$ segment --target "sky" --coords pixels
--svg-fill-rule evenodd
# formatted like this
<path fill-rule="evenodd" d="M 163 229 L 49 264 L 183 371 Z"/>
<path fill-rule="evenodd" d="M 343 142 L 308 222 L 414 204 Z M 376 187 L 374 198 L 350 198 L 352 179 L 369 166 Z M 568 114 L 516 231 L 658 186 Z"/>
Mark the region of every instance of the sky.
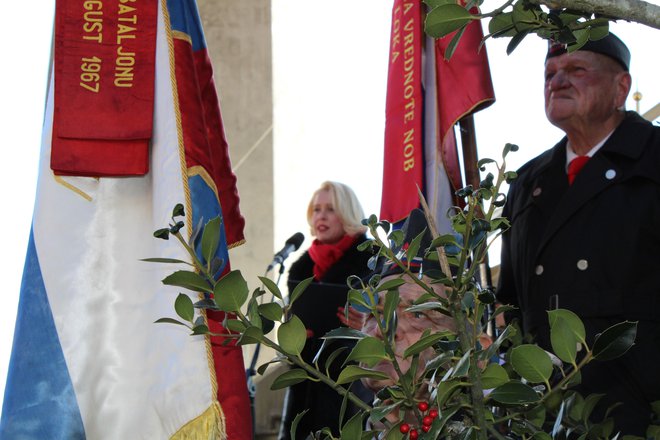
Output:
<path fill-rule="evenodd" d="M 275 251 L 296 231 L 306 232 L 305 210 L 312 192 L 326 179 L 345 182 L 356 191 L 367 215 L 379 212 L 381 186 L 385 96 L 392 1 L 374 0 L 272 0 L 273 33 L 275 212 Z M 41 0 L 31 8 L 28 28 L 25 20 L 5 20 L 0 29 L 0 53 L 4 54 L 0 74 L 0 127 L 3 149 L 8 155 L 0 177 L 0 193 L 4 207 L 2 287 L 0 294 L 0 400 L 4 394 L 4 386 L 11 347 L 21 279 L 33 207 L 52 30 L 54 0 Z M 498 158 L 505 143 L 517 143 L 521 150 L 508 160 L 512 170 L 560 140 L 562 132 L 548 124 L 543 112 L 543 65 L 546 43 L 531 35 L 508 57 L 505 51 L 507 40 L 490 40 L 486 43 L 497 102 L 475 116 L 479 157 Z M 633 92 L 637 88 L 643 95 L 641 106 L 642 113 L 660 102 L 658 42 L 659 31 L 624 22 L 611 27 L 628 45 L 632 53 Z M 24 5 L 20 2 L 7 2 L 3 7 L 4 17 L 25 17 Z M 630 98 L 626 106 L 634 110 L 635 104 Z M 218 89 L 223 88 L 222 79 L 216 78 Z"/>
<path fill-rule="evenodd" d="M 311 194 L 324 180 L 336 180 L 347 184 L 354 189 L 367 215 L 380 213 L 385 97 L 392 1 L 371 0 L 331 2 L 338 7 L 328 8 L 323 2 L 298 0 L 273 0 L 273 33 L 275 176 L 275 244 L 278 249 L 295 231 L 308 232 L 305 216 Z M 478 152 L 480 158 L 500 159 L 505 143 L 516 143 L 521 149 L 507 157 L 508 169 L 514 170 L 561 139 L 563 133 L 546 121 L 543 102 L 544 63 L 547 43 L 532 34 L 526 38 L 509 57 L 505 50 L 510 39 L 489 39 L 486 44 L 496 97 L 494 104 L 475 115 Z M 613 23 L 612 28 L 628 45 L 632 53 L 631 71 L 634 91 L 636 87 L 642 92 L 641 111 L 648 110 L 660 101 L 660 88 L 657 80 L 660 67 L 657 46 L 660 31 L 629 23 Z M 627 107 L 635 110 L 635 102 L 629 97 Z M 485 1 L 484 9 L 495 5 L 499 2 Z M 500 258 L 496 251 L 490 261 L 496 263 Z M 300 9 L 305 9 L 305 19 L 300 17 Z M 300 253 L 309 245 L 309 241 L 302 246 Z"/>

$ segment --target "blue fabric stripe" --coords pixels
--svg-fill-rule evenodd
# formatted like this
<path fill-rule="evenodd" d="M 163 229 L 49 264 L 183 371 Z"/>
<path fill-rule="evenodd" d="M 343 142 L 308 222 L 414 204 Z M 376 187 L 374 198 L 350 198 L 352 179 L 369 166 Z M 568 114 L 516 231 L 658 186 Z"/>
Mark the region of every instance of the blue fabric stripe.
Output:
<path fill-rule="evenodd" d="M 215 193 L 207 184 L 202 177 L 198 175 L 189 177 L 189 185 L 191 196 L 193 212 L 192 217 L 195 227 L 201 219 L 203 225 L 213 218 L 220 216 L 222 220 L 222 210 Z M 229 260 L 224 223 L 224 219 L 221 229 L 220 242 L 215 256 L 222 259 L 224 263 L 219 271 L 221 273 Z M 198 256 L 201 258 L 201 233 L 197 238 L 195 250 Z"/>
<path fill-rule="evenodd" d="M 206 43 L 198 10 L 196 0 L 167 0 L 167 5 L 170 17 L 171 25 L 172 30 L 182 32 L 190 36 L 192 43 L 192 48 L 194 52 L 202 49 L 206 49 Z"/>
<path fill-rule="evenodd" d="M 33 233 L 31 230 L 22 282 L 12 352 L 6 386 L 2 415 L 0 422 L 0 438 L 5 439 L 36 440 L 74 440 L 85 439 L 84 429 L 77 402 L 55 326 L 42 276 L 35 246 Z"/>

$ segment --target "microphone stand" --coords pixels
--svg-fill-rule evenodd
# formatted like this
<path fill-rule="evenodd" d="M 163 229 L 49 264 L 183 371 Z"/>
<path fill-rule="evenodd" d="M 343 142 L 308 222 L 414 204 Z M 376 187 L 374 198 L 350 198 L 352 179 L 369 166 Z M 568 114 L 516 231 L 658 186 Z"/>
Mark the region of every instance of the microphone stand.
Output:
<path fill-rule="evenodd" d="M 248 367 L 246 372 L 248 395 L 249 395 L 253 437 L 254 440 L 256 431 L 255 396 L 256 398 L 256 384 L 254 381 L 254 377 L 256 374 L 256 366 L 260 351 L 261 343 L 257 342 Z M 282 262 L 277 276 L 276 285 L 279 285 L 280 280 L 285 269 L 283 262 Z M 268 275 L 269 270 L 268 268 L 263 276 Z M 271 292 L 271 301 L 274 300 L 274 296 Z"/>

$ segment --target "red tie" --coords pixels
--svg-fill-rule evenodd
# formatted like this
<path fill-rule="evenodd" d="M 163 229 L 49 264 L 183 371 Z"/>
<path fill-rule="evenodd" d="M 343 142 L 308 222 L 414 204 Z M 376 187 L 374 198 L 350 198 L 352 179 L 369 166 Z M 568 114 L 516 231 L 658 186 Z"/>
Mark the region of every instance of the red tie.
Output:
<path fill-rule="evenodd" d="M 584 166 L 589 159 L 589 156 L 578 156 L 569 163 L 568 168 L 568 180 L 569 184 L 572 184 L 576 176 Z"/>

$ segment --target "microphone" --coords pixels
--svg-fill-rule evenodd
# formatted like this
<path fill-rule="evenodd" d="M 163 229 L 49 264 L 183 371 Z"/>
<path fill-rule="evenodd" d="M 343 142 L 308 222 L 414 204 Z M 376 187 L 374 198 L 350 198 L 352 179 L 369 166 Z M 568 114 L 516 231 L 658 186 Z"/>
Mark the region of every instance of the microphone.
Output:
<path fill-rule="evenodd" d="M 267 272 L 274 268 L 274 266 L 278 264 L 282 264 L 285 259 L 293 252 L 299 249 L 305 238 L 303 234 L 299 232 L 297 232 L 290 237 L 285 243 L 285 245 L 280 251 L 276 253 L 272 261 L 267 268 Z"/>

